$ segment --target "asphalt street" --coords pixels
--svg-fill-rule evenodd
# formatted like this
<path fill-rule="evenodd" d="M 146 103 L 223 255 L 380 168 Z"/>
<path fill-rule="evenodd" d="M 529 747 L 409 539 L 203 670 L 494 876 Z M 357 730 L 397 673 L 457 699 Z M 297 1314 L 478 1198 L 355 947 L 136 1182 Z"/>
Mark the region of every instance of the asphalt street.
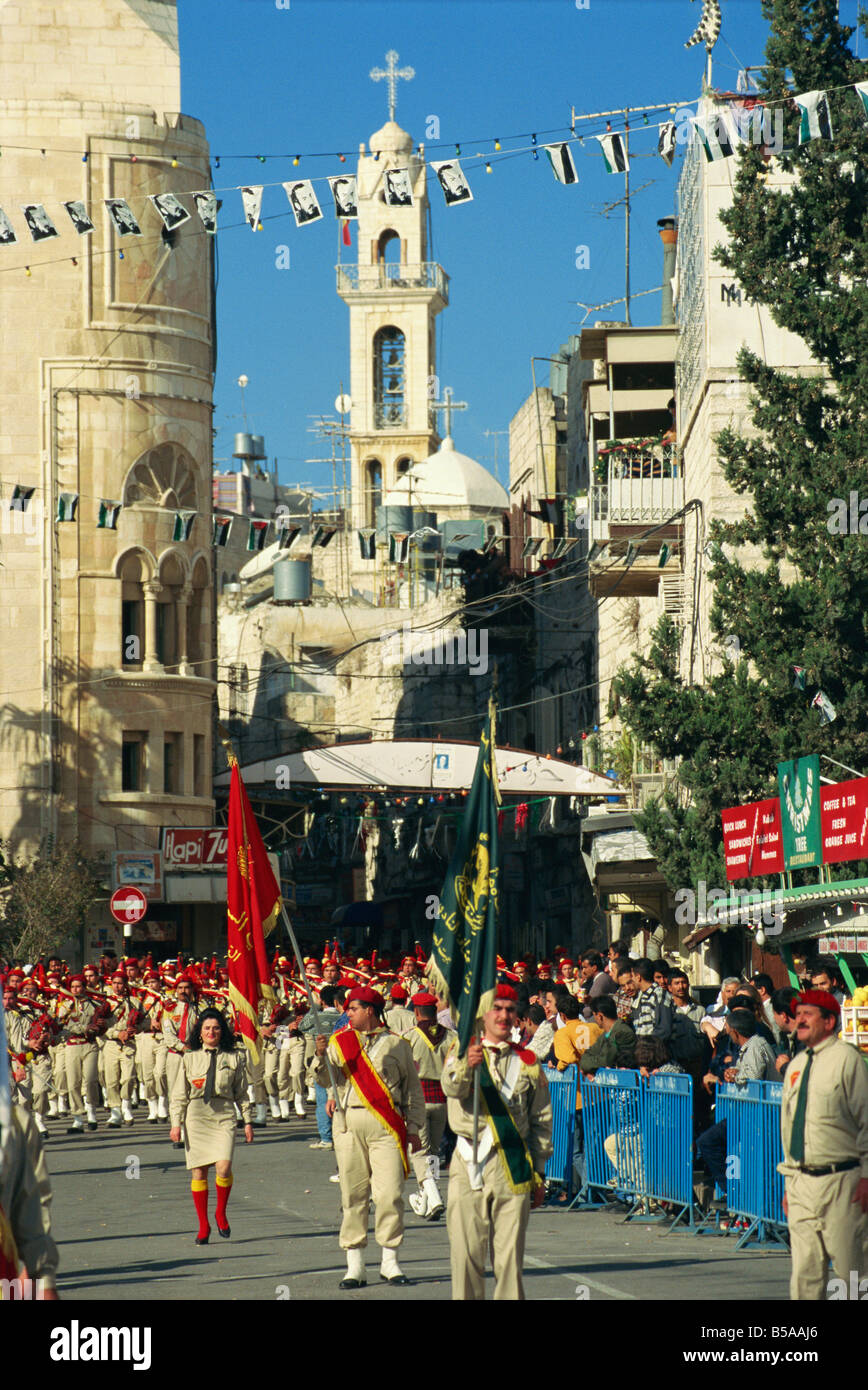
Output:
<path fill-rule="evenodd" d="M 422 1221 L 408 1208 L 400 1262 L 412 1285 L 394 1289 L 378 1281 L 379 1251 L 372 1238 L 368 1248 L 368 1285 L 365 1290 L 337 1293 L 345 1264 L 337 1239 L 340 1216 L 339 1188 L 327 1180 L 336 1169 L 332 1153 L 309 1149 L 317 1137 L 312 1117 L 267 1125 L 247 1147 L 240 1132 L 235 1154 L 235 1183 L 228 1211 L 233 1235 L 225 1242 L 213 1232 L 207 1247 L 195 1247 L 195 1217 L 183 1152 L 172 1148 L 165 1125 L 150 1126 L 138 1113 L 134 1125 L 72 1137 L 65 1135 L 66 1120 L 51 1120 L 46 1155 L 54 1191 L 53 1230 L 60 1249 L 59 1289 L 64 1298 L 113 1301 L 218 1299 L 235 1300 L 449 1300 L 449 1252 L 445 1224 Z M 735 1250 L 736 1236 L 696 1236 L 637 1221 L 625 1224 L 623 1211 L 568 1211 L 547 1207 L 531 1216 L 525 1268 L 527 1298 L 536 1300 L 725 1302 L 729 1300 L 779 1300 L 788 1298 L 789 1257 L 787 1251 Z M 210 1210 L 213 1229 L 213 1173 Z"/>

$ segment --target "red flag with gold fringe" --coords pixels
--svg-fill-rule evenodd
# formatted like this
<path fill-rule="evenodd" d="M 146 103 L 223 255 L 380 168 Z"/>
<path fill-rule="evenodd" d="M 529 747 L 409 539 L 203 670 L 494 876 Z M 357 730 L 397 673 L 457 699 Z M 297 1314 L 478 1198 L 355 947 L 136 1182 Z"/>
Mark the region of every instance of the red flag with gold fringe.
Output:
<path fill-rule="evenodd" d="M 270 983 L 271 971 L 266 953 L 265 938 L 275 927 L 281 906 L 281 897 L 236 761 L 232 756 L 228 819 L 227 886 L 229 997 L 236 1011 L 237 1025 L 254 1063 L 259 1060 L 258 1006 L 262 998 L 273 1002 L 275 997 Z"/>

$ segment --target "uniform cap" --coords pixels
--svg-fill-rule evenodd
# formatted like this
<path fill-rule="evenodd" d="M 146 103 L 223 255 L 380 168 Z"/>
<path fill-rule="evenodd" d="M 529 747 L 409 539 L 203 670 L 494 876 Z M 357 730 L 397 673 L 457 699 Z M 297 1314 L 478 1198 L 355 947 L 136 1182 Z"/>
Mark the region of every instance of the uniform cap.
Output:
<path fill-rule="evenodd" d="M 84 974 L 78 973 L 70 976 L 68 982 L 70 985 L 75 982 L 80 982 L 83 984 L 85 983 Z"/>
<path fill-rule="evenodd" d="M 401 984 L 396 984 L 391 987 L 390 995 L 393 1000 L 407 1000 L 407 991 Z"/>
<path fill-rule="evenodd" d="M 413 1007 L 436 1007 L 437 1003 L 436 996 L 429 992 L 423 991 L 413 995 L 410 1002 Z"/>
<path fill-rule="evenodd" d="M 509 985 L 501 983 L 497 985 L 495 993 L 495 999 L 501 999 L 510 1000 L 516 1003 L 518 998 L 516 990 Z"/>
<path fill-rule="evenodd" d="M 829 992 L 817 989 L 811 989 L 803 992 L 793 1000 L 793 1007 L 803 1004 L 814 1006 L 840 1016 L 840 1007 L 836 998 Z"/>
<path fill-rule="evenodd" d="M 357 986 L 349 992 L 346 1001 L 347 1004 L 351 1002 L 356 1001 L 372 1006 L 379 1010 L 384 1009 L 384 1001 L 381 994 L 367 986 Z"/>

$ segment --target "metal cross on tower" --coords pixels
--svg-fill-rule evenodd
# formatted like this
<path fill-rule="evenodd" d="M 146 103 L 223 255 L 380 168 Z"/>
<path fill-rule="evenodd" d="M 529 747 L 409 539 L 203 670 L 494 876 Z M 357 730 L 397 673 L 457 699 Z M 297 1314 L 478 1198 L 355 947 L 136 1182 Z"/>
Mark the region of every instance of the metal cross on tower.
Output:
<path fill-rule="evenodd" d="M 442 402 L 432 402 L 430 407 L 433 412 L 443 411 L 445 415 L 445 438 L 452 438 L 452 411 L 466 410 L 469 405 L 465 402 L 454 402 L 452 389 L 447 387 L 444 391 L 444 398 Z"/>
<path fill-rule="evenodd" d="M 369 75 L 372 81 L 386 80 L 388 87 L 389 119 L 394 123 L 397 92 L 397 84 L 399 80 L 411 80 L 416 76 L 413 67 L 406 67 L 402 69 L 397 68 L 399 54 L 394 50 L 389 50 L 386 55 L 387 69 L 373 68 Z"/>

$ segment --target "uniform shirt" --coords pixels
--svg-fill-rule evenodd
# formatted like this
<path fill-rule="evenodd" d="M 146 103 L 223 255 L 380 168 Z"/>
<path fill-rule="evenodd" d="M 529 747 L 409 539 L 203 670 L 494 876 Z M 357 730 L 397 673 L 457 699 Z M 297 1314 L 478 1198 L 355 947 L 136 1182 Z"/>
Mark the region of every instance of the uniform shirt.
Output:
<path fill-rule="evenodd" d="M 104 1035 L 106 1039 L 118 1041 L 118 1034 L 127 1030 L 129 1026 L 129 1020 L 131 1013 L 138 1011 L 138 1006 L 131 998 L 127 997 L 122 998 L 118 997 L 113 1000 L 109 1026 Z M 132 1046 L 134 1041 L 131 1039 L 127 1045 Z"/>
<path fill-rule="evenodd" d="M 417 1025 L 404 1036 L 411 1050 L 419 1077 L 428 1081 L 440 1081 L 445 1060 L 454 1039 L 454 1034 L 435 1024 L 433 1031 L 428 1031 L 428 1026 L 424 1029 Z"/>
<path fill-rule="evenodd" d="M 204 1047 L 185 1052 L 176 1077 L 170 1100 L 171 1126 L 177 1128 L 183 1123 L 190 1100 L 204 1097 L 204 1085 L 198 1086 L 194 1082 L 207 1080 L 212 1052 Z M 237 1103 L 246 1125 L 252 1122 L 253 1110 L 248 1098 L 248 1068 L 245 1050 L 218 1051 L 214 1082 L 213 1095 Z"/>
<path fill-rule="evenodd" d="M 512 1094 L 503 1100 L 519 1133 L 527 1145 L 534 1168 L 541 1175 L 544 1171 L 546 1162 L 552 1151 L 552 1112 L 547 1081 L 542 1067 L 535 1059 L 532 1064 L 523 1060 Z M 456 1135 L 473 1141 L 473 1073 L 465 1058 L 458 1059 L 458 1039 L 453 1039 L 444 1067 L 441 1084 L 447 1097 L 447 1117 L 449 1126 Z M 492 1074 L 498 1090 L 502 1090 L 508 1065 L 518 1050 L 510 1043 L 493 1044 L 484 1039 L 483 1043 L 492 1065 Z M 486 1128 L 486 1121 L 481 1116 L 480 1126 Z"/>
<path fill-rule="evenodd" d="M 163 1040 L 171 1050 L 180 1051 L 189 1043 L 191 1033 L 198 1017 L 198 1009 L 196 1004 L 192 1002 L 186 1007 L 181 1001 L 175 1000 L 164 1008 L 162 1020 L 162 1030 Z M 188 1009 L 185 1040 L 181 1040 L 180 1033 L 185 1007 Z"/>
<path fill-rule="evenodd" d="M 852 1159 L 859 1159 L 862 1179 L 868 1178 L 868 1067 L 858 1050 L 833 1035 L 815 1047 L 809 1078 L 805 1130 L 805 1167 L 824 1167 Z M 783 1080 L 781 1115 L 782 1138 L 785 1160 L 777 1169 L 786 1175 L 798 1172 L 799 1168 L 790 1158 L 790 1138 L 800 1085 L 808 1059 L 803 1051 L 790 1062 Z"/>
<path fill-rule="evenodd" d="M 63 1017 L 63 1030 L 61 1034 L 61 1040 L 67 1042 L 72 1038 L 80 1038 L 84 1037 L 96 1011 L 95 1005 L 87 998 L 82 998 L 71 1003 L 68 1011 Z"/>
<path fill-rule="evenodd" d="M 59 1253 L 51 1234 L 49 1209 L 53 1197 L 38 1132 L 31 1114 L 21 1106 L 13 1105 L 11 1129 L 3 1135 L 2 1166 L 0 1170 L 0 1205 L 10 1223 L 20 1261 L 26 1266 L 30 1278 L 43 1280 L 46 1288 L 54 1288 Z"/>
<path fill-rule="evenodd" d="M 426 1119 L 425 1103 L 412 1052 L 405 1038 L 381 1027 L 369 1033 L 358 1033 L 363 1048 L 369 1060 L 389 1090 L 393 1104 L 406 1121 L 408 1134 L 418 1135 Z M 333 1034 L 328 1043 L 328 1053 L 337 1083 L 338 1097 L 342 1108 L 366 1108 L 351 1083 L 345 1076 Z M 330 1098 L 335 1098 L 325 1056 L 316 1059 L 313 1071 L 314 1080 L 322 1087 L 328 1089 Z"/>
<path fill-rule="evenodd" d="M 415 1013 L 411 1010 L 399 1005 L 394 1005 L 384 1010 L 384 1016 L 387 1027 L 397 1034 L 402 1035 L 409 1033 L 415 1026 L 416 1022 Z"/>

